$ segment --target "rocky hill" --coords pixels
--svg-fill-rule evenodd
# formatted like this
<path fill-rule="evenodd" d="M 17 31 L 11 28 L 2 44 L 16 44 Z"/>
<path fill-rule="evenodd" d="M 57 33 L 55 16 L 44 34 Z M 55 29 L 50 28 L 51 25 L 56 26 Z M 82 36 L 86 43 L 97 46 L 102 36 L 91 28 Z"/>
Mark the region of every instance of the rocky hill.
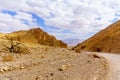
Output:
<path fill-rule="evenodd" d="M 39 28 L 32 28 L 34 29 L 26 30 L 22 30 L 7 34 L 5 35 L 9 36 L 14 40 L 19 41 L 25 43 L 34 44 L 38 44 L 52 46 L 56 46 L 66 48 L 67 46 L 68 45 L 60 40 L 58 40 L 52 35 L 50 35 L 46 32 L 45 32 Z M 3 38 L 5 36 L 4 34 Z"/>
<path fill-rule="evenodd" d="M 74 47 L 73 50 L 76 50 L 78 52 L 82 51 L 80 50 L 84 51 L 88 51 L 103 52 L 107 52 L 116 53 L 120 53 L 120 21 L 115 22 L 117 23 L 112 24 L 106 28 L 96 34 L 90 38 Z"/>

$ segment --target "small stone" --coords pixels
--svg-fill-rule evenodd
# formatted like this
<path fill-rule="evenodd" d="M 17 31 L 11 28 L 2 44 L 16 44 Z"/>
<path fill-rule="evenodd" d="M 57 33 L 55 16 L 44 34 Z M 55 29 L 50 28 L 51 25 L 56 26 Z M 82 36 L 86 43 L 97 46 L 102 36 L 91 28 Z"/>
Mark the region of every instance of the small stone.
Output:
<path fill-rule="evenodd" d="M 36 76 L 36 80 L 43 80 L 43 77 L 41 76 Z"/>
<path fill-rule="evenodd" d="M 9 71 L 9 69 L 6 65 L 6 67 L 2 67 L 0 70 L 2 72 Z"/>
<path fill-rule="evenodd" d="M 62 67 L 57 70 L 61 71 L 64 71 L 70 68 L 72 66 L 69 64 L 64 64 L 66 65 L 62 65 Z"/>
<path fill-rule="evenodd" d="M 20 69 L 24 69 L 24 66 L 21 66 Z"/>
<path fill-rule="evenodd" d="M 52 76 L 53 76 L 53 73 L 49 74 Z"/>
<path fill-rule="evenodd" d="M 2 69 L 0 69 L 0 72 L 4 72 L 4 70 Z"/>

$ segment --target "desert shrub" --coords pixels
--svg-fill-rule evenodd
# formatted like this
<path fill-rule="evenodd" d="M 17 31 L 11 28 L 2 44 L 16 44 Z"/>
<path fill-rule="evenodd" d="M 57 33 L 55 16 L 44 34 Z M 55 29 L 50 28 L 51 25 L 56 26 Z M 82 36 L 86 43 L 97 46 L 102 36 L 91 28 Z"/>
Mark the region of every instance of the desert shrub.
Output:
<path fill-rule="evenodd" d="M 20 45 L 15 47 L 15 52 L 21 54 L 30 54 L 31 53 L 29 48 L 25 45 L 24 44 L 20 44 Z"/>
<path fill-rule="evenodd" d="M 48 51 L 48 48 L 45 48 L 45 51 Z"/>
<path fill-rule="evenodd" d="M 6 62 L 13 61 L 14 60 L 14 56 L 11 54 L 7 54 L 3 56 L 2 57 L 2 61 Z"/>
<path fill-rule="evenodd" d="M 17 53 L 26 54 L 30 53 L 30 52 L 29 48 L 22 43 L 18 41 L 14 41 L 10 36 L 5 36 L 5 37 L 7 40 L 7 44 L 1 44 L 4 46 L 4 50 L 5 50 L 11 53 Z"/>
<path fill-rule="evenodd" d="M 96 51 L 99 52 L 102 50 L 100 48 L 96 48 Z"/>
<path fill-rule="evenodd" d="M 15 42 L 10 36 L 5 36 L 6 39 L 8 44 L 1 44 L 11 53 L 16 53 L 15 47 L 16 49 L 17 45 L 18 47 L 20 43 L 19 42 Z"/>
<path fill-rule="evenodd" d="M 75 49 L 75 52 L 80 53 L 81 52 L 80 49 Z"/>
<path fill-rule="evenodd" d="M 81 46 L 81 49 L 83 49 L 87 46 Z"/>

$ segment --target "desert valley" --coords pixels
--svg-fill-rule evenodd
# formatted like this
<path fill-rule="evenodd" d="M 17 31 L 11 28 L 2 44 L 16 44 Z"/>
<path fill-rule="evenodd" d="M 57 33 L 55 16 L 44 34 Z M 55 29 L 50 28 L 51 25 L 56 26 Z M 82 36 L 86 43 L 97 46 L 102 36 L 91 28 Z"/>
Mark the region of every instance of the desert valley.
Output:
<path fill-rule="evenodd" d="M 0 80 L 120 80 L 120 67 L 119 69 L 120 63 L 119 64 L 120 58 L 120 54 L 119 56 L 120 50 L 120 45 L 119 47 L 120 41 L 119 43 L 120 37 L 119 38 L 120 31 L 120 21 L 117 22 L 109 26 L 105 29 L 96 34 L 92 37 L 79 44 L 74 47 L 74 46 L 71 47 L 67 46 L 67 44 L 62 41 L 57 39 L 52 35 L 51 35 L 46 32 L 45 32 L 39 28 L 35 28 L 28 30 L 22 30 L 10 33 L 0 33 Z"/>

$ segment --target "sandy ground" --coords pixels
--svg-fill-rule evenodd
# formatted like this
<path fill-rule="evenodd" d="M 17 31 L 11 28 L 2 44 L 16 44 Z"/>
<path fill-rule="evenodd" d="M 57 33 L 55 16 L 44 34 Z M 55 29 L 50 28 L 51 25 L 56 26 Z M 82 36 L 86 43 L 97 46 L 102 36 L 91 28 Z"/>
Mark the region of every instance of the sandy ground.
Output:
<path fill-rule="evenodd" d="M 13 54 L 14 58 L 14 60 L 10 62 L 0 62 L 0 80 L 110 80 L 110 69 L 108 61 L 103 57 L 98 55 L 95 53 L 85 53 L 87 52 L 77 53 L 75 52 L 67 49 L 59 48 L 55 48 L 31 47 L 31 50 L 32 54 L 23 55 Z M 1 55 L 3 54 L 2 52 Z"/>

